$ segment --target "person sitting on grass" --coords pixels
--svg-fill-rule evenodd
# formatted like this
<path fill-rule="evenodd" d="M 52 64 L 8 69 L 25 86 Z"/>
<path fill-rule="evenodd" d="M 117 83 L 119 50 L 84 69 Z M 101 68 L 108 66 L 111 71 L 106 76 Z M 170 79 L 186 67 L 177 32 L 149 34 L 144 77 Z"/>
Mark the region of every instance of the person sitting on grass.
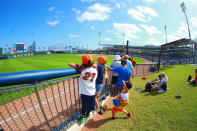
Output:
<path fill-rule="evenodd" d="M 165 78 L 164 80 L 162 75 L 159 75 L 157 81 L 156 79 L 155 83 L 153 90 L 155 89 L 156 91 L 157 89 L 157 93 L 163 93 L 167 90 L 167 86 L 166 83 L 167 85 Z"/>
<path fill-rule="evenodd" d="M 159 75 L 157 79 L 154 80 L 147 83 L 146 82 L 145 89 L 145 90 L 150 92 L 155 90 L 156 91 L 158 92 L 156 93 L 164 93 L 167 89 L 167 80 L 168 82 L 167 78 L 162 75 L 163 74 L 165 73 L 163 73 Z"/>
<path fill-rule="evenodd" d="M 115 114 L 118 112 L 122 112 L 126 114 L 127 114 L 128 117 L 132 118 L 132 113 L 130 113 L 123 108 L 128 105 L 129 96 L 129 92 L 128 91 L 132 88 L 132 84 L 130 82 L 126 81 L 123 80 L 123 85 L 124 83 L 123 90 L 116 98 L 116 99 L 113 100 L 114 107 L 111 109 L 112 113 L 112 117 L 109 119 L 114 120 L 115 120 Z"/>
<path fill-rule="evenodd" d="M 195 69 L 195 79 L 192 79 L 191 74 L 189 79 L 188 77 L 189 84 L 190 83 L 192 85 L 197 85 L 197 69 Z"/>
<path fill-rule="evenodd" d="M 168 80 L 168 76 L 163 72 L 161 73 L 162 79 L 162 80 L 167 86 Z"/>

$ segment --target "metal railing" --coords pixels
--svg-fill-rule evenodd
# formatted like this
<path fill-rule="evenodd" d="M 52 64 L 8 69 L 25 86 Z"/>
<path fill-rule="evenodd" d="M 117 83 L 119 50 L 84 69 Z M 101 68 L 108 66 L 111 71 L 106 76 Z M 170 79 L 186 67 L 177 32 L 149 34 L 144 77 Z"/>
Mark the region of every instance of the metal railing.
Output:
<path fill-rule="evenodd" d="M 46 81 L 46 78 L 44 79 L 45 81 L 37 82 L 28 85 L 12 87 L 13 88 L 0 89 L 0 128 L 6 131 L 13 130 L 28 130 L 32 131 L 41 130 L 59 130 L 66 127 L 70 126 L 74 122 L 81 116 L 81 102 L 79 94 L 79 75 L 74 76 L 70 76 L 71 74 L 75 74 L 76 72 L 72 70 L 69 70 L 73 72 L 68 74 L 70 77 L 54 80 Z M 136 65 L 136 69 L 135 76 L 142 75 L 150 73 L 157 72 L 156 65 L 152 64 L 139 64 L 141 65 Z M 111 72 L 108 73 L 109 78 L 105 80 L 105 87 L 102 91 L 101 96 L 105 97 L 111 85 Z M 4 83 L 4 85 L 10 85 L 10 83 Z M 1 87 L 3 82 L 0 79 Z M 17 82 L 10 81 L 14 84 Z M 24 78 L 24 83 L 27 83 Z M 67 72 L 63 75 L 66 76 Z M 36 77 L 31 79 L 37 79 Z M 20 84 L 23 82 L 18 82 Z"/>

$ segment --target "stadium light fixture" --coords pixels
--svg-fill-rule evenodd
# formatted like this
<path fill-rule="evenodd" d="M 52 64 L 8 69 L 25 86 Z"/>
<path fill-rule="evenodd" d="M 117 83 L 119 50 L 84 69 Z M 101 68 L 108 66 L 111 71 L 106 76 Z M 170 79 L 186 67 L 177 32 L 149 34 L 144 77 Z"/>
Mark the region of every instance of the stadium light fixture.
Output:
<path fill-rule="evenodd" d="M 191 36 L 189 24 L 186 13 L 186 7 L 184 2 L 182 2 L 180 6 L 182 10 L 183 14 L 184 13 L 187 24 L 189 37 L 190 46 L 189 51 L 189 63 L 190 65 L 191 57 L 191 49 L 192 45 L 191 40 Z"/>

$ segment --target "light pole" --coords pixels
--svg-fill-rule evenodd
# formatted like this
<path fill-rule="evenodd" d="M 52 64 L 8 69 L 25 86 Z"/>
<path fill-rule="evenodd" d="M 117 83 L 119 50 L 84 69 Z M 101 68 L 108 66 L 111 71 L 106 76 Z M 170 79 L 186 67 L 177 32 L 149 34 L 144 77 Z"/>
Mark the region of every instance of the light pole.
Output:
<path fill-rule="evenodd" d="M 98 39 L 99 49 L 100 47 L 100 40 L 101 32 L 98 32 Z"/>
<path fill-rule="evenodd" d="M 11 42 L 11 47 L 13 45 L 13 35 L 15 31 L 16 30 L 11 30 L 12 35 Z M 13 51 L 15 54 L 16 52 L 15 51 L 17 50 Z M 10 49 L 10 54 L 11 52 L 11 48 Z"/>
<path fill-rule="evenodd" d="M 183 13 L 184 13 L 186 20 L 188 29 L 189 39 L 190 44 L 189 49 L 189 65 L 191 61 L 191 49 L 192 45 L 191 40 L 191 36 L 189 24 L 186 13 L 186 7 L 184 2 L 182 2 L 180 6 L 181 8 Z"/>
<path fill-rule="evenodd" d="M 166 25 L 164 26 L 166 38 L 166 45 L 167 43 L 167 30 L 166 32 L 167 26 Z"/>
<path fill-rule="evenodd" d="M 125 33 L 122 33 L 123 44 L 124 46 L 124 43 Z"/>

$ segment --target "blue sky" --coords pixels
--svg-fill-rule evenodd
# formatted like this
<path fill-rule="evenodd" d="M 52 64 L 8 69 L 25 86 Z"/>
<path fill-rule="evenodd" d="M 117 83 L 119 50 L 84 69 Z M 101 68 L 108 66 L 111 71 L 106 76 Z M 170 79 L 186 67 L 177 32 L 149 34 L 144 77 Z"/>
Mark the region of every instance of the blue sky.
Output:
<path fill-rule="evenodd" d="M 160 45 L 165 43 L 165 37 L 164 26 L 167 25 L 168 42 L 185 37 L 188 38 L 188 34 L 187 27 L 184 15 L 181 10 L 180 6 L 181 2 L 185 3 L 187 8 L 186 12 L 188 17 L 192 39 L 197 39 L 197 0 L 0 0 L 0 46 L 4 46 L 7 44 L 16 43 L 20 42 L 30 44 L 35 40 L 38 46 L 51 46 L 56 44 L 67 43 L 72 46 L 76 46 L 78 45 L 94 49 L 99 47 L 98 44 L 98 32 L 100 32 L 100 40 L 101 44 L 122 44 L 124 37 L 124 41 L 129 40 L 131 45 L 137 46 L 144 45 Z"/>

